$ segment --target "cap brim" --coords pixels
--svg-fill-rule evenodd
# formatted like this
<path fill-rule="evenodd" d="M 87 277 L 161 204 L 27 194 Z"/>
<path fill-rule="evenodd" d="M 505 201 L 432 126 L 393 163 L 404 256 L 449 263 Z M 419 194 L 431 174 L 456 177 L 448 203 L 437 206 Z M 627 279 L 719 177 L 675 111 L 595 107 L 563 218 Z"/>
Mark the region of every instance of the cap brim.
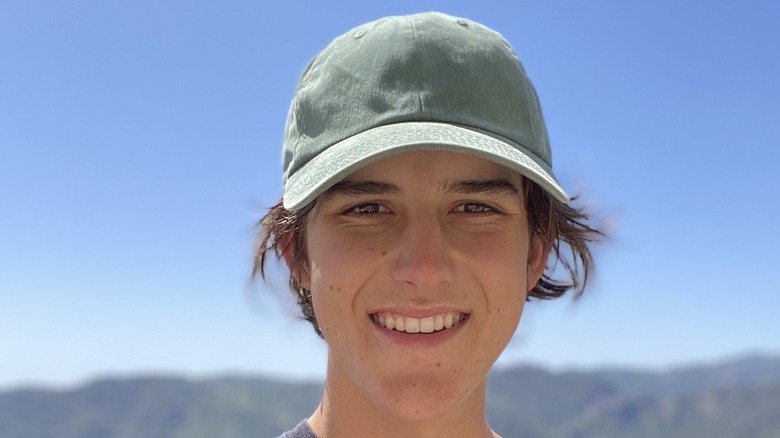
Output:
<path fill-rule="evenodd" d="M 287 179 L 284 190 L 284 207 L 290 211 L 298 210 L 309 203 L 333 185 L 356 170 L 370 163 L 402 152 L 420 150 L 459 152 L 494 162 L 516 171 L 538 184 L 558 200 L 565 203 L 570 199 L 557 182 L 550 167 L 521 145 L 461 126 L 443 123 L 423 122 L 405 122 L 377 127 L 352 136 L 324 150 Z"/>

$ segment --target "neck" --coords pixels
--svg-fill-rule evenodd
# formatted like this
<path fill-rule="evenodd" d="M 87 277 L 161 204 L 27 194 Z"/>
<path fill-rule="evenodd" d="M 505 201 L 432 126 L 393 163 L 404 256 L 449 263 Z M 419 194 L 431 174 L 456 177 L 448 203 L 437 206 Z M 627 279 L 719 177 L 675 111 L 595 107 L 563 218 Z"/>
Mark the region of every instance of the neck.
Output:
<path fill-rule="evenodd" d="M 398 397 L 405 402 L 383 400 L 381 391 L 371 391 L 371 383 L 363 382 L 363 386 L 357 385 L 332 358 L 329 358 L 328 370 L 322 402 L 309 420 L 310 426 L 319 438 L 327 438 L 349 436 L 368 436 L 380 438 L 415 436 L 420 438 L 435 437 L 496 437 L 487 424 L 485 416 L 485 382 L 484 378 L 473 390 L 465 392 L 464 397 L 448 398 L 431 400 L 429 394 L 436 393 L 437 388 L 426 387 L 422 383 L 416 397 L 413 391 L 405 393 L 406 397 Z M 407 386 L 418 387 L 410 382 Z"/>

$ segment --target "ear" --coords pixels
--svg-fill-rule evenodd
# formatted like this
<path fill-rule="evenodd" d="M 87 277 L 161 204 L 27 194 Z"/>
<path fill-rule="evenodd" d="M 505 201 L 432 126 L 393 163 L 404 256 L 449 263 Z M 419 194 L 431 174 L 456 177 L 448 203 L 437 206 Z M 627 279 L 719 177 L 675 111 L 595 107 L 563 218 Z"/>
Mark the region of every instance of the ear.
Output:
<path fill-rule="evenodd" d="M 527 292 L 534 288 L 543 274 L 547 264 L 547 261 L 550 250 L 550 246 L 546 244 L 542 238 L 538 237 L 533 237 L 529 248 L 527 274 Z"/>
<path fill-rule="evenodd" d="M 304 266 L 296 266 L 294 262 L 295 258 L 295 245 L 291 234 L 287 234 L 279 240 L 277 248 L 278 248 L 289 270 L 292 277 L 305 289 L 310 290 L 310 279 L 307 270 L 305 260 L 304 262 Z"/>

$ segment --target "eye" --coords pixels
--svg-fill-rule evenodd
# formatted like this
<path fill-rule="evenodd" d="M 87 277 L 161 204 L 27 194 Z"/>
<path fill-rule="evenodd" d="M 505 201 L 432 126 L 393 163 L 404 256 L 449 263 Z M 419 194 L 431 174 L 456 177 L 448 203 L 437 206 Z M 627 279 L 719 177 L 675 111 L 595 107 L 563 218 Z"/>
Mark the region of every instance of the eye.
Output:
<path fill-rule="evenodd" d="M 457 206 L 454 211 L 458 212 L 472 214 L 482 214 L 495 212 L 495 209 L 488 205 L 483 203 L 477 202 L 466 202 Z"/>
<path fill-rule="evenodd" d="M 369 215 L 389 212 L 388 208 L 378 203 L 362 203 L 351 208 L 346 212 L 349 214 L 365 215 Z"/>

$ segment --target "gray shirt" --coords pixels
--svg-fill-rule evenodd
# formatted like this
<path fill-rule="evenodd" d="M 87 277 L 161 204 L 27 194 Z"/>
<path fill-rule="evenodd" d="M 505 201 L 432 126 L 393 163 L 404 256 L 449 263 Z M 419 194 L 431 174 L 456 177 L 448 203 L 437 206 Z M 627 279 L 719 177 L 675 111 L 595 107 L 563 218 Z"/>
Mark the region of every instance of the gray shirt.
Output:
<path fill-rule="evenodd" d="M 308 425 L 307 420 L 303 420 L 293 429 L 284 433 L 277 438 L 317 438 L 317 437 Z"/>

